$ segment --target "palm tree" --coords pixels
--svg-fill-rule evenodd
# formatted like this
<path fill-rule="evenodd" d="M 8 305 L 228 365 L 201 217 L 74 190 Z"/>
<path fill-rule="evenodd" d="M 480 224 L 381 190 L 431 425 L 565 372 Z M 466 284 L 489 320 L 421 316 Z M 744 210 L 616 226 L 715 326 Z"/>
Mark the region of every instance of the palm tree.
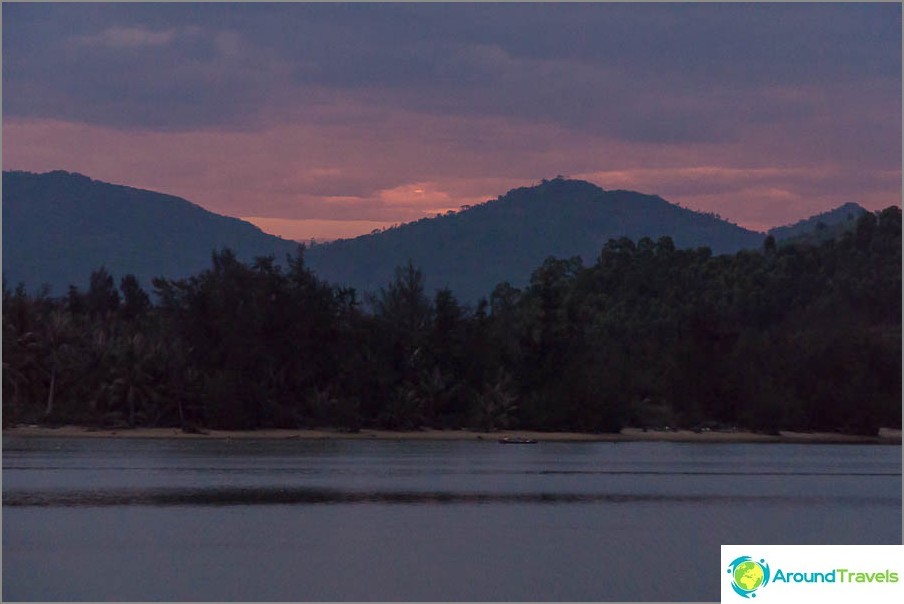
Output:
<path fill-rule="evenodd" d="M 127 422 L 130 427 L 134 427 L 139 413 L 146 422 L 153 405 L 157 398 L 157 385 L 152 372 L 152 365 L 155 359 L 155 349 L 140 332 L 118 338 L 114 343 L 114 362 L 107 380 L 102 386 L 102 391 L 107 399 L 116 407 L 125 407 Z"/>
<path fill-rule="evenodd" d="M 3 391 L 11 393 L 9 397 L 4 396 L 4 408 L 3 419 L 4 425 L 11 425 L 21 414 L 23 402 L 23 398 L 34 385 L 34 372 L 39 369 L 39 362 L 40 352 L 37 334 L 31 331 L 20 334 L 13 324 L 4 321 L 3 330 L 3 352 L 2 369 Z"/>
<path fill-rule="evenodd" d="M 513 414 L 517 409 L 515 403 L 517 399 L 511 391 L 511 379 L 508 374 L 500 370 L 495 381 L 485 384 L 482 390 L 476 394 L 474 409 L 476 424 L 483 430 L 487 432 L 500 428 L 507 428 L 513 419 Z"/>
<path fill-rule="evenodd" d="M 49 418 L 53 413 L 58 375 L 65 370 L 67 362 L 71 360 L 72 344 L 75 336 L 72 319 L 68 312 L 57 309 L 51 312 L 47 319 L 42 331 L 44 351 L 49 374 L 49 383 L 44 416 Z"/>

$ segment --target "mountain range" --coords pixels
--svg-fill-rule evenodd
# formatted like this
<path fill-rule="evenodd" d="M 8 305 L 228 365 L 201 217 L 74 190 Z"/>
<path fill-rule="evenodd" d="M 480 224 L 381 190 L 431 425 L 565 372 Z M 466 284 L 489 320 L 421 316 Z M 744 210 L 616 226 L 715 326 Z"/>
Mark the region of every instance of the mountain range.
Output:
<path fill-rule="evenodd" d="M 657 196 L 622 190 L 605 190 L 588 182 L 558 177 L 531 187 L 519 188 L 486 203 L 351 239 L 315 245 L 306 250 L 306 263 L 323 279 L 336 284 L 355 287 L 360 293 L 375 292 L 392 281 L 394 269 L 411 261 L 425 272 L 428 291 L 448 286 L 463 301 L 474 302 L 504 280 L 517 287 L 527 284 L 531 273 L 548 257 L 581 256 L 585 264 L 592 264 L 609 238 L 671 237 L 678 248 L 709 246 L 717 255 L 761 246 L 766 234 L 745 229 L 715 216 L 683 208 Z M 213 250 L 231 248 L 242 261 L 273 254 L 279 262 L 297 249 L 299 243 L 269 235 L 247 222 L 213 213 L 178 197 L 94 180 L 79 174 L 57 171 L 47 173 L 3 172 L 3 273 L 8 287 L 24 282 L 31 291 L 46 283 L 53 295 L 64 295 L 70 284 L 85 288 L 91 272 L 103 266 L 117 278 L 133 273 L 148 290 L 153 277 L 183 278 L 209 267 Z M 865 209 L 848 203 L 837 210 L 791 226 L 769 232 L 777 238 L 798 237 L 821 224 L 834 225 Z"/>
<path fill-rule="evenodd" d="M 297 243 L 267 234 L 250 223 L 210 212 L 181 198 L 140 189 L 101 182 L 79 174 L 56 171 L 48 173 L 2 172 L 3 272 L 8 286 L 13 287 L 23 281 L 30 291 L 49 284 L 51 296 L 64 295 L 71 283 L 83 289 L 87 286 L 91 272 L 103 266 L 117 279 L 131 272 L 148 291 L 152 278 L 158 276 L 174 278 L 186 277 L 210 266 L 212 250 L 232 248 L 242 260 L 250 261 L 257 256 L 275 254 L 281 257 L 297 248 Z"/>

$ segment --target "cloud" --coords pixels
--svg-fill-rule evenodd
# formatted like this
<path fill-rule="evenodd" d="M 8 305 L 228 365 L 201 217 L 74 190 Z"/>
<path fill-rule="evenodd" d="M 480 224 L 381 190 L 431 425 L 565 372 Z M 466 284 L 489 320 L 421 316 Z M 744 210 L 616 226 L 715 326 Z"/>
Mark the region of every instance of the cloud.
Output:
<path fill-rule="evenodd" d="M 874 170 L 865 172 L 859 169 L 828 165 L 783 167 L 738 167 L 714 165 L 701 165 L 648 169 L 642 168 L 584 173 L 575 176 L 595 182 L 607 189 L 639 190 L 660 195 L 666 199 L 700 211 L 715 212 L 748 228 L 763 231 L 826 211 L 849 201 L 854 201 L 875 210 L 900 203 L 901 170 Z"/>
<path fill-rule="evenodd" d="M 809 86 L 818 89 L 872 79 L 888 80 L 900 89 L 900 6 L 666 5 L 624 6 L 604 3 L 569 6 L 527 5 L 229 5 L 48 8 L 16 7 L 9 11 L 4 36 L 6 112 L 10 116 L 76 119 L 109 126 L 178 130 L 252 127 L 270 114 L 309 106 L 311 95 L 329 94 L 377 106 L 468 117 L 514 117 L 645 142 L 678 143 L 735 140 L 738 121 L 775 122 L 796 102 L 796 111 L 806 112 L 810 101 L 763 97 L 764 88 Z M 68 58 L 60 49 L 62 21 L 70 21 L 84 52 Z"/>
<path fill-rule="evenodd" d="M 15 4 L 4 5 L 4 167 L 34 170 L 70 169 L 95 178 L 177 194 L 220 213 L 311 226 L 316 221 L 394 223 L 491 199 L 510 189 L 562 174 L 651 193 L 749 225 L 775 226 L 854 199 L 874 209 L 900 202 L 901 10 L 900 5 L 650 4 L 202 4 Z"/>
<path fill-rule="evenodd" d="M 384 224 L 410 221 L 492 199 L 515 187 L 530 185 L 559 173 L 594 182 L 607 189 L 623 188 L 655 194 L 694 209 L 715 212 L 746 227 L 761 229 L 791 222 L 854 200 L 874 210 L 900 203 L 900 169 L 793 162 L 795 149 L 764 159 L 757 144 L 740 150 L 729 144 L 692 151 L 680 146 L 654 146 L 581 136 L 565 129 L 527 128 L 517 122 L 449 118 L 443 121 L 399 111 L 365 127 L 335 123 L 280 123 L 262 132 L 131 132 L 66 122 L 8 120 L 4 125 L 5 168 L 44 171 L 60 168 L 83 173 L 98 179 L 180 195 L 215 212 L 236 216 L 250 216 L 284 236 L 306 239 L 299 227 L 335 222 L 362 221 Z M 473 142 L 483 137 L 505 139 L 505 143 L 478 151 Z M 409 135 L 430 129 L 435 141 Z"/>
<path fill-rule="evenodd" d="M 77 36 L 71 40 L 72 46 L 103 47 L 113 49 L 130 49 L 167 46 L 181 33 L 191 33 L 195 28 L 172 28 L 156 31 L 141 27 L 133 27 L 113 26 L 105 29 L 99 33 L 91 35 Z"/>
<path fill-rule="evenodd" d="M 283 84 L 292 68 L 284 60 L 248 43 L 241 32 L 190 25 L 160 29 L 115 25 L 93 34 L 43 41 L 25 55 L 16 55 L 16 48 L 22 44 L 13 33 L 12 53 L 4 46 L 4 116 L 11 116 L 73 120 L 125 129 L 129 128 L 182 131 L 215 127 L 233 129 L 255 127 L 269 103 L 285 102 Z"/>
<path fill-rule="evenodd" d="M 455 200 L 436 183 L 415 182 L 379 191 L 379 200 L 385 207 L 394 208 L 414 209 L 423 215 L 431 216 L 451 210 L 457 210 L 459 206 L 455 205 Z"/>

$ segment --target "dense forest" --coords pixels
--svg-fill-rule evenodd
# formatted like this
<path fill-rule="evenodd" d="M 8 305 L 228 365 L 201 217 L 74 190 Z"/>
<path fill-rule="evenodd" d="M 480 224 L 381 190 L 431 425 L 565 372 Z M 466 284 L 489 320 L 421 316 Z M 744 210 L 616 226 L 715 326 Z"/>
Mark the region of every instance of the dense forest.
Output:
<path fill-rule="evenodd" d="M 762 249 L 715 257 L 708 248 L 677 250 L 670 238 L 608 241 L 591 267 L 578 258 L 545 260 L 522 290 L 502 282 L 475 306 L 462 305 L 449 289 L 427 294 L 424 274 L 412 264 L 397 269 L 395 279 L 369 300 L 318 279 L 305 265 L 303 247 L 281 268 L 271 256 L 246 265 L 228 250 L 213 253 L 211 268 L 184 280 L 155 279 L 152 296 L 129 274 L 118 282 L 104 268 L 93 272 L 86 292 L 74 287 L 60 299 L 3 284 L 3 425 L 26 422 L 107 426 L 180 426 L 185 430 L 324 427 L 352 431 L 365 427 L 571 430 L 609 433 L 624 427 L 824 431 L 875 434 L 880 427 L 901 427 L 901 209 L 863 214 L 850 232 L 819 244 L 766 241 Z"/>

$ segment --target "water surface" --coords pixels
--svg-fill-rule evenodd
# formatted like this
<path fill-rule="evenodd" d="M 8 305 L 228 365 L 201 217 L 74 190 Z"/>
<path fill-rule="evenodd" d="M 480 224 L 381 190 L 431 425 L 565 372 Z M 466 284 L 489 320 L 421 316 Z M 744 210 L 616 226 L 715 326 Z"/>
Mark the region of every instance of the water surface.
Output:
<path fill-rule="evenodd" d="M 723 543 L 867 544 L 901 542 L 901 446 L 649 443 L 541 443 L 533 445 L 500 445 L 491 441 L 230 440 L 27 439 L 10 437 L 3 440 L 3 598 L 7 600 L 460 600 L 719 600 L 719 546 Z"/>

